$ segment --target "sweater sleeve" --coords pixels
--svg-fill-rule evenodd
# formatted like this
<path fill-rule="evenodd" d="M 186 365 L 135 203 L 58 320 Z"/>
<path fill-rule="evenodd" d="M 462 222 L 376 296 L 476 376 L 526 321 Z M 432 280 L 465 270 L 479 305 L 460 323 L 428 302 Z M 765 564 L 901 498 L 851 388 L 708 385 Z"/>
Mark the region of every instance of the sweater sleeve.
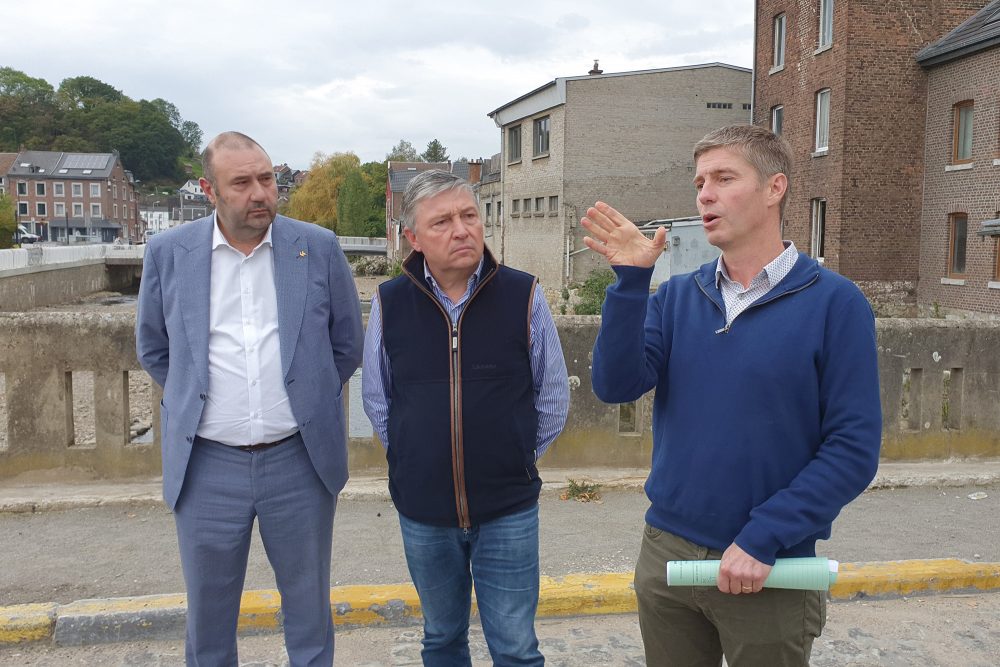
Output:
<path fill-rule="evenodd" d="M 873 312 L 861 292 L 851 284 L 849 297 L 835 301 L 827 315 L 822 358 L 818 360 L 819 393 L 822 441 L 814 457 L 792 480 L 790 484 L 753 509 L 749 521 L 735 539 L 735 543 L 759 561 L 772 565 L 779 550 L 798 544 L 828 527 L 843 508 L 867 488 L 877 470 L 881 440 L 882 418 L 880 403 L 876 337 Z"/>
<path fill-rule="evenodd" d="M 593 351 L 592 384 L 595 395 L 602 401 L 608 403 L 622 403 L 636 400 L 655 387 L 666 357 L 667 347 L 664 343 L 662 308 L 664 289 L 660 289 L 652 298 L 648 295 L 653 269 L 625 266 L 614 266 L 617 281 L 607 288 L 600 327 Z"/>

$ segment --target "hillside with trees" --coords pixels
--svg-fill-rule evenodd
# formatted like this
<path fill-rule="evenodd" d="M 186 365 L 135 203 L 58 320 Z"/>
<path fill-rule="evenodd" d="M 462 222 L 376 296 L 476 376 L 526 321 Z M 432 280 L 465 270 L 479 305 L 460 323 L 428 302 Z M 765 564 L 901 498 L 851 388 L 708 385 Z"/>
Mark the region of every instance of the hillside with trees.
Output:
<path fill-rule="evenodd" d="M 133 100 L 111 85 L 89 76 L 81 76 L 64 79 L 57 89 L 43 79 L 30 77 L 23 72 L 7 67 L 0 67 L 0 152 L 17 152 L 22 149 L 48 151 L 95 152 L 118 152 L 124 164 L 139 180 L 176 182 L 183 179 L 181 158 L 197 155 L 201 147 L 202 131 L 196 122 L 183 119 L 176 106 L 164 99 Z"/>

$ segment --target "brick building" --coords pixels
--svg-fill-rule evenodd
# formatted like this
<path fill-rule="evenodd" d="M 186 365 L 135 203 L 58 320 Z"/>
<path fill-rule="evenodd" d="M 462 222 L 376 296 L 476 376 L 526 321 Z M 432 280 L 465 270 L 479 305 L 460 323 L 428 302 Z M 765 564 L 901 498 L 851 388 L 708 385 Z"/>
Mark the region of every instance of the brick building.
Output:
<path fill-rule="evenodd" d="M 605 200 L 636 222 L 689 216 L 697 213 L 693 177 L 692 146 L 708 132 L 721 126 L 750 122 L 751 70 L 719 63 L 619 73 L 604 74 L 596 65 L 589 75 L 558 78 L 490 112 L 489 116 L 502 129 L 500 235 L 490 246 L 507 265 L 537 274 L 552 303 L 565 286 L 585 280 L 592 271 L 606 266 L 582 244 L 585 232 L 578 222 L 595 200 Z"/>
<path fill-rule="evenodd" d="M 791 190 L 785 212 L 784 234 L 802 250 L 822 259 L 826 266 L 854 280 L 862 287 L 880 315 L 911 315 L 917 312 L 917 290 L 921 252 L 921 218 L 928 77 L 914 56 L 923 47 L 947 33 L 983 7 L 984 0 L 913 0 L 904 7 L 871 0 L 756 0 L 754 123 L 780 131 L 790 142 L 795 155 Z"/>
<path fill-rule="evenodd" d="M 927 71 L 927 106 L 924 163 L 925 169 L 921 222 L 918 303 L 921 314 L 938 315 L 952 311 L 968 311 L 1000 315 L 1000 129 L 1000 0 L 995 0 L 939 41 L 921 50 L 915 58 Z"/>
<path fill-rule="evenodd" d="M 18 224 L 45 240 L 62 241 L 82 239 L 111 242 L 119 237 L 126 241 L 141 242 L 142 233 L 133 175 L 123 167 L 117 153 L 71 153 L 40 151 L 21 151 L 5 175 L 10 196 L 15 203 Z"/>

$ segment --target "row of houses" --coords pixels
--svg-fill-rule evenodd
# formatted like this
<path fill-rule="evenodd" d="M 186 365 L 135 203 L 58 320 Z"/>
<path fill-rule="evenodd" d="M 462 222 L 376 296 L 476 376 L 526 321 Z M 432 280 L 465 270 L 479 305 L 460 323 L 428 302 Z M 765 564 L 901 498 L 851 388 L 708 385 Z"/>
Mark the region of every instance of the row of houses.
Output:
<path fill-rule="evenodd" d="M 75 153 L 25 150 L 18 153 L 0 153 L 0 193 L 6 194 L 14 202 L 17 225 L 44 240 L 67 242 L 111 242 L 119 238 L 127 242 L 140 239 L 142 231 L 136 194 L 136 182 L 131 172 L 125 169 L 117 153 Z"/>
<path fill-rule="evenodd" d="M 579 220 L 597 199 L 606 200 L 639 224 L 672 226 L 668 251 L 679 255 L 665 277 L 691 267 L 689 259 L 711 257 L 701 238 L 690 234 L 696 210 L 691 148 L 705 133 L 727 124 L 756 122 L 786 136 L 794 152 L 792 186 L 784 218 L 784 238 L 860 285 L 880 315 L 1000 315 L 1000 0 L 911 0 L 905 8 L 846 0 L 756 0 L 754 70 L 719 63 L 605 74 L 596 64 L 586 75 L 560 77 L 488 112 L 501 132 L 500 152 L 481 164 L 475 181 L 489 245 L 504 263 L 537 274 L 553 304 L 565 290 L 603 266 L 583 245 Z M 390 164 L 386 213 L 390 259 L 400 259 L 409 249 L 398 226 L 398 197 L 409 178 L 422 169 L 454 165 Z"/>

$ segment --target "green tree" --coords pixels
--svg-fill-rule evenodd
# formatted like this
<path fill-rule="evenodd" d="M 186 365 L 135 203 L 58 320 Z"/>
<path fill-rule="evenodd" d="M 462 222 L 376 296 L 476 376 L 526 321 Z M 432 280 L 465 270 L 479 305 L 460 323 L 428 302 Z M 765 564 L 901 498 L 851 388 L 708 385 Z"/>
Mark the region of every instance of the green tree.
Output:
<path fill-rule="evenodd" d="M 56 104 L 55 92 L 52 86 L 43 79 L 30 77 L 23 72 L 7 67 L 0 67 L 0 151 L 16 152 L 23 146 L 27 148 L 45 150 L 56 135 L 59 119 L 59 110 Z"/>
<path fill-rule="evenodd" d="M 361 165 L 361 172 L 366 188 L 370 204 L 365 236 L 376 237 L 385 237 L 386 229 L 385 209 L 386 203 L 386 188 L 388 176 L 388 166 L 386 162 L 369 162 Z"/>
<path fill-rule="evenodd" d="M 161 98 L 156 98 L 149 103 L 162 114 L 175 129 L 181 130 L 182 118 L 179 109 L 172 103 Z"/>
<path fill-rule="evenodd" d="M 287 209 L 290 216 L 303 220 L 310 221 L 338 232 L 338 221 L 337 206 L 340 187 L 349 173 L 359 168 L 360 160 L 355 154 L 348 152 L 329 155 L 317 153 L 310 167 L 309 175 L 303 183 L 293 191 Z"/>
<path fill-rule="evenodd" d="M 428 144 L 426 149 L 419 157 L 425 162 L 447 162 L 449 159 L 446 148 L 442 145 L 440 141 L 436 139 L 432 139 Z"/>
<path fill-rule="evenodd" d="M 188 120 L 184 120 L 179 129 L 186 145 L 191 155 L 198 155 L 201 151 L 201 146 L 203 139 L 203 132 L 198 123 Z"/>
<path fill-rule="evenodd" d="M 13 239 L 16 229 L 16 221 L 14 204 L 10 198 L 4 193 L 0 193 L 0 249 L 12 248 L 13 243 Z"/>
<path fill-rule="evenodd" d="M 75 109 L 86 108 L 100 102 L 109 102 L 114 103 L 127 99 L 121 91 L 108 84 L 90 76 L 80 76 L 65 79 L 61 82 L 57 94 L 58 101 L 67 109 Z"/>
<path fill-rule="evenodd" d="M 337 224 L 338 234 L 345 236 L 367 236 L 367 223 L 371 207 L 369 195 L 360 169 L 354 169 L 347 173 L 338 191 L 337 210 L 338 220 Z"/>
<path fill-rule="evenodd" d="M 386 161 L 420 162 L 421 160 L 414 147 L 410 142 L 404 139 L 400 139 L 399 143 L 392 147 L 386 157 Z"/>

